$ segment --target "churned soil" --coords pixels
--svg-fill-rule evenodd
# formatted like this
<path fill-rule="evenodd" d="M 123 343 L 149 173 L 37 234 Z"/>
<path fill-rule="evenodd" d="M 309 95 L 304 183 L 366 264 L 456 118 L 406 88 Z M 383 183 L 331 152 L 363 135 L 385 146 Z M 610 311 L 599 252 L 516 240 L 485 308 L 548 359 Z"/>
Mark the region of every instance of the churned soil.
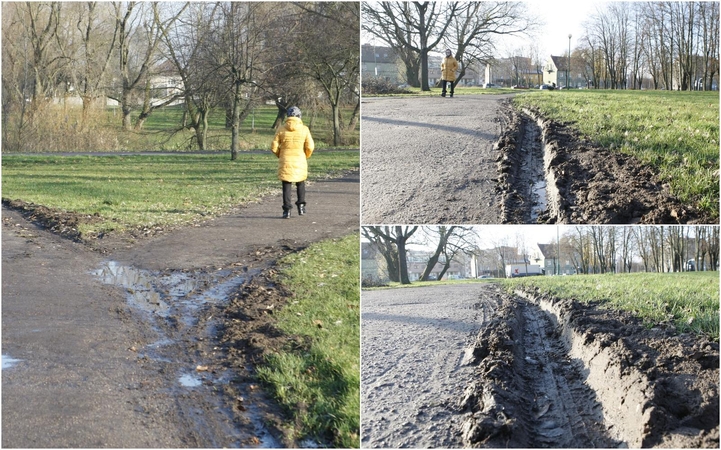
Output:
<path fill-rule="evenodd" d="M 692 206 L 681 202 L 670 194 L 668 185 L 661 180 L 653 169 L 630 156 L 604 148 L 585 138 L 565 124 L 542 117 L 538 111 L 530 110 L 518 111 L 511 106 L 510 101 L 504 101 L 499 106 L 506 128 L 496 144 L 498 151 L 499 188 L 502 193 L 502 219 L 504 223 L 644 224 L 712 223 L 712 219 Z M 543 213 L 532 217 L 531 212 L 536 206 L 531 189 L 535 181 L 529 174 L 528 154 L 539 153 L 535 165 L 541 164 L 546 175 L 547 207 Z"/>
<path fill-rule="evenodd" d="M 363 291 L 362 391 L 363 419 L 363 447 L 435 446 L 440 447 L 576 447 L 636 447 L 719 448 L 719 344 L 704 337 L 680 334 L 664 326 L 649 329 L 630 314 L 604 308 L 601 303 L 587 304 L 541 296 L 533 292 L 504 293 L 494 284 L 369 291 Z M 457 321 L 465 303 L 464 329 L 456 329 L 453 340 L 443 330 Z M 435 373 L 436 360 L 445 361 L 446 373 Z M 469 340 L 468 326 L 474 329 Z"/>

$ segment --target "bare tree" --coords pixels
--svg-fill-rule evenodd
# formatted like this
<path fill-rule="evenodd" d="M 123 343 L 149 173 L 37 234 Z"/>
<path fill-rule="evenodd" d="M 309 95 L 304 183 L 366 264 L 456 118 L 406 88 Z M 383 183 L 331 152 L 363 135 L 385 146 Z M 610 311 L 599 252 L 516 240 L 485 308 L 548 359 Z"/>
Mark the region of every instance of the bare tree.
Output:
<path fill-rule="evenodd" d="M 468 67 L 475 64 L 479 65 L 489 62 L 495 49 L 494 41 L 496 37 L 515 35 L 527 35 L 536 29 L 537 23 L 527 14 L 527 5 L 522 2 L 497 2 L 459 2 L 456 15 L 450 16 L 451 23 L 444 38 L 444 43 L 450 48 L 455 48 L 455 58 L 459 61 L 460 71 L 455 83 L 457 84 L 464 76 Z"/>
<path fill-rule="evenodd" d="M 395 48 L 399 48 L 401 57 L 407 57 L 418 54 L 420 70 L 420 86 L 422 91 L 430 91 L 428 76 L 428 55 L 441 41 L 457 12 L 459 8 L 458 2 L 380 2 L 376 4 L 367 3 L 364 9 L 364 16 L 369 24 L 364 25 L 364 29 Z M 413 79 L 409 78 L 408 82 L 413 84 Z"/>
<path fill-rule="evenodd" d="M 418 230 L 419 226 L 395 226 L 393 227 L 364 227 L 364 234 L 367 238 L 372 235 L 374 242 L 383 242 L 381 248 L 388 248 L 388 245 L 392 243 L 395 247 L 397 254 L 398 265 L 397 263 L 398 274 L 397 279 L 402 284 L 410 284 L 408 273 L 406 249 L 406 245 L 411 236 Z M 389 278 L 393 280 L 392 268 L 389 264 Z M 386 258 L 387 262 L 393 258 Z"/>
<path fill-rule="evenodd" d="M 421 281 L 428 281 L 431 273 L 441 259 L 443 262 L 443 266 L 437 280 L 441 280 L 448 269 L 455 256 L 461 253 L 471 253 L 475 246 L 475 242 L 473 238 L 476 236 L 472 227 L 452 226 L 448 227 L 443 225 L 435 227 L 424 227 L 423 231 L 432 241 L 436 242 L 436 247 L 434 252 L 429 259 L 423 273 L 420 278 Z"/>

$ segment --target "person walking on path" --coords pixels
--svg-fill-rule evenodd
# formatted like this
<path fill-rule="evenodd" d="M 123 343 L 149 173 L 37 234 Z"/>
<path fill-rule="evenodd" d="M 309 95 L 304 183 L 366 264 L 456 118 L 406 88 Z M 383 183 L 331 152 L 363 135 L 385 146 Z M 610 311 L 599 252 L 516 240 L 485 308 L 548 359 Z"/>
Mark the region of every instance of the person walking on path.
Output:
<path fill-rule="evenodd" d="M 292 184 L 296 182 L 297 192 L 297 207 L 299 215 L 305 215 L 305 181 L 307 177 L 307 159 L 311 157 L 314 147 L 314 143 L 309 128 L 302 123 L 301 116 L 301 110 L 294 106 L 287 110 L 287 118 L 284 124 L 276 134 L 271 147 L 272 152 L 279 158 L 278 177 L 282 182 L 283 196 L 283 218 L 289 219 L 291 215 L 292 203 Z"/>
<path fill-rule="evenodd" d="M 458 68 L 458 64 L 457 60 L 453 57 L 450 49 L 446 49 L 446 56 L 442 62 L 441 67 L 442 75 L 441 79 L 442 87 L 442 92 L 441 96 L 445 98 L 447 90 L 446 87 L 446 83 L 450 83 L 450 97 L 452 98 L 454 94 L 454 86 L 456 78 L 456 71 Z"/>

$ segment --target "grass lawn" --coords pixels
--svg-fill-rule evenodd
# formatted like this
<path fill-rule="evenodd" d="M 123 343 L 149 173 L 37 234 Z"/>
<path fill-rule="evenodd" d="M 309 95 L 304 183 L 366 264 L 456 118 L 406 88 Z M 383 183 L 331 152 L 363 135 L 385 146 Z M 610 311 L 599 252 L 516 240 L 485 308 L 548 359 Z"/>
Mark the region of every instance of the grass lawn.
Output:
<path fill-rule="evenodd" d="M 261 380 L 269 386 L 274 396 L 294 419 L 297 427 L 293 432 L 299 438 L 318 436 L 338 448 L 358 448 L 360 423 L 360 344 L 359 239 L 358 234 L 316 244 L 301 252 L 290 255 L 281 261 L 279 281 L 296 294 L 293 301 L 283 308 L 276 316 L 278 320 L 276 326 L 290 334 L 307 337 L 311 344 L 302 351 L 289 349 L 268 358 L 267 364 L 257 369 Z"/>
<path fill-rule="evenodd" d="M 719 215 L 719 92 L 687 92 L 608 90 L 572 90 L 568 91 L 540 91 L 528 92 L 514 98 L 514 104 L 518 107 L 532 106 L 538 108 L 544 116 L 563 122 L 568 122 L 574 128 L 602 146 L 633 155 L 656 169 L 662 178 L 670 184 L 671 190 L 681 201 L 693 204 L 715 217 Z"/>
<path fill-rule="evenodd" d="M 197 149 L 193 130 L 185 130 L 175 133 L 170 133 L 182 123 L 182 109 L 178 107 L 167 107 L 151 115 L 146 122 L 142 132 L 133 132 L 124 134 L 128 146 L 137 149 L 184 151 Z M 275 134 L 275 129 L 271 128 L 276 118 L 277 110 L 275 106 L 264 105 L 256 108 L 244 121 L 240 130 L 240 150 L 268 149 Z M 332 122 L 329 111 L 314 112 L 310 110 L 303 110 L 303 123 L 310 126 L 317 148 L 326 148 L 333 147 Z M 210 114 L 207 145 L 209 149 L 217 150 L 230 149 L 230 130 L 225 128 L 225 110 L 215 110 Z M 343 129 L 342 135 L 344 146 L 357 148 L 359 144 L 359 124 L 352 130 Z M 341 109 L 343 121 L 349 120 L 352 113 L 352 108 L 346 107 Z"/>
<path fill-rule="evenodd" d="M 266 194 L 280 189 L 280 183 L 277 179 L 277 158 L 269 151 L 265 153 L 241 153 L 236 161 L 231 161 L 228 154 L 196 155 L 184 154 L 148 156 L 143 155 L 123 156 L 85 156 L 73 157 L 51 156 L 2 156 L 2 194 L 4 198 L 18 199 L 56 209 L 88 215 L 99 214 L 99 223 L 83 225 L 79 231 L 84 234 L 158 226 L 175 226 L 188 224 L 203 218 L 221 214 L 240 204 L 255 200 Z M 309 160 L 309 180 L 315 180 L 359 167 L 359 151 L 316 152 Z"/>
<path fill-rule="evenodd" d="M 719 272 L 685 272 L 683 273 L 648 273 L 585 275 L 562 277 L 533 277 L 504 280 L 504 284 L 511 290 L 518 287 L 538 287 L 541 292 L 560 298 L 572 298 L 582 302 L 605 301 L 608 307 L 632 312 L 643 319 L 649 326 L 666 320 L 674 324 L 679 332 L 705 333 L 715 340 L 719 340 Z"/>

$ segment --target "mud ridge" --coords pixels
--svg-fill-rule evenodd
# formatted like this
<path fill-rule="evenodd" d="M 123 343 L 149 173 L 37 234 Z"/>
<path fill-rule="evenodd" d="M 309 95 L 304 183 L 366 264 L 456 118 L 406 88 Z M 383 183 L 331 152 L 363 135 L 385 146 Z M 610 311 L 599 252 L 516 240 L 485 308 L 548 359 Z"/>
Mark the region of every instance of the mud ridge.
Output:
<path fill-rule="evenodd" d="M 642 224 L 710 223 L 711 219 L 692 206 L 683 204 L 671 195 L 668 187 L 649 166 L 643 164 L 631 156 L 605 149 L 582 137 L 565 124 L 546 119 L 536 110 L 516 111 L 509 101 L 504 101 L 499 108 L 509 126 L 496 143 L 496 149 L 501 152 L 497 160 L 499 174 L 498 189 L 502 197 L 502 222 L 507 223 L 557 223 Z M 537 190 L 530 189 L 536 182 L 525 168 L 528 164 L 529 153 L 539 153 L 543 156 L 533 158 L 535 166 L 542 164 L 546 185 L 547 207 L 539 215 L 533 211 L 542 208 L 533 200 Z"/>
<path fill-rule="evenodd" d="M 671 327 L 645 328 L 641 322 L 630 314 L 529 293 L 517 292 L 518 296 L 503 296 L 496 323 L 480 332 L 472 352 L 477 364 L 478 379 L 468 387 L 459 401 L 460 407 L 468 411 L 463 426 L 463 443 L 470 447 L 636 447 L 719 448 L 719 345 L 702 336 L 677 335 Z"/>

